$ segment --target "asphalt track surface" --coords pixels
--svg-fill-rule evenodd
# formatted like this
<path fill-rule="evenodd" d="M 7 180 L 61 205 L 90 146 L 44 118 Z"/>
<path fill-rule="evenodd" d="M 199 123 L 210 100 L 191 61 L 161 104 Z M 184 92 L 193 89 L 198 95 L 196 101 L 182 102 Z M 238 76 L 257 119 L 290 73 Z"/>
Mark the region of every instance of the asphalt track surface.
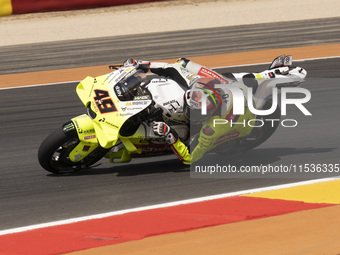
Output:
<path fill-rule="evenodd" d="M 1 61 L 0 74 L 21 73 L 27 72 L 101 65 L 120 63 L 129 57 L 148 60 L 167 59 L 172 59 L 177 57 L 210 55 L 259 50 L 338 43 L 340 42 L 340 17 L 324 19 L 262 24 L 258 25 L 250 25 L 179 31 L 172 32 L 122 36 L 53 42 L 41 44 L 30 44 L 23 46 L 10 46 L 0 47 L 0 57 Z"/>
<path fill-rule="evenodd" d="M 101 166 L 72 175 L 52 175 L 42 169 L 37 162 L 37 151 L 41 142 L 49 133 L 74 116 L 84 113 L 84 109 L 75 92 L 75 83 L 1 90 L 0 114 L 1 118 L 1 139 L 2 143 L 0 157 L 1 164 L 0 185 L 0 230 L 70 218 L 215 194 L 299 181 L 303 179 L 289 178 L 222 179 L 208 178 L 196 179 L 190 178 L 189 168 L 183 165 L 172 155 L 155 158 L 137 159 L 127 164 L 113 166 L 103 161 Z M 176 33 L 139 36 L 140 41 L 136 38 L 109 38 L 95 39 L 0 48 L 1 58 L 8 53 L 8 58 L 1 67 L 1 74 L 68 68 L 78 66 L 116 63 L 127 57 L 155 59 L 183 56 L 205 55 L 232 52 L 297 46 L 336 43 L 340 42 L 338 19 L 327 19 L 323 20 L 243 26 Z M 321 78 L 308 80 L 304 85 L 312 94 L 312 100 L 305 106 L 314 115 L 308 118 L 295 111 L 292 117 L 298 119 L 299 125 L 292 130 L 280 127 L 269 141 L 240 158 L 229 159 L 234 165 L 268 163 L 274 164 L 309 163 L 339 163 L 339 112 L 340 104 L 339 75 L 338 71 L 340 67 L 339 58 L 314 60 L 297 63 L 309 72 L 309 78 Z M 220 72 L 231 71 L 260 71 L 268 67 L 264 65 L 219 70 Z M 113 53 L 117 46 L 112 46 L 112 41 L 119 45 L 119 54 Z M 221 40 L 222 31 L 228 31 L 228 36 Z M 134 45 L 138 45 L 144 50 L 133 51 Z M 177 36 L 185 34 L 187 38 L 182 41 Z M 142 45 L 151 40 L 152 44 Z M 123 44 L 130 40 L 132 44 Z"/>

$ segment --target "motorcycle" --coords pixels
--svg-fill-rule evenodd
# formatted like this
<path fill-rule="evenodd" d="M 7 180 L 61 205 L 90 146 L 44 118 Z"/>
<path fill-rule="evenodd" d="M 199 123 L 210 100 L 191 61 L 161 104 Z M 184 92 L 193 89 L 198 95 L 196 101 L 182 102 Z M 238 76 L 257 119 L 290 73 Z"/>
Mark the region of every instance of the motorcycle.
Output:
<path fill-rule="evenodd" d="M 147 76 L 142 70 L 137 69 L 133 66 L 110 66 L 113 71 L 108 74 L 96 77 L 87 77 L 77 85 L 76 92 L 87 110 L 86 114 L 74 117 L 44 139 L 38 150 L 38 159 L 40 164 L 45 170 L 57 174 L 71 173 L 83 169 L 89 168 L 103 158 L 107 158 L 112 163 L 119 163 L 130 162 L 133 157 L 157 156 L 172 153 L 171 148 L 165 140 L 154 134 L 152 126 L 153 121 L 166 121 L 168 125 L 175 129 L 182 141 L 189 141 L 194 129 L 190 128 L 190 124 L 183 114 L 183 96 L 186 89 L 171 79 Z M 233 139 L 233 143 L 224 143 L 216 148 L 214 152 L 221 153 L 243 152 L 257 146 L 265 141 L 275 132 L 277 125 L 271 126 L 266 125 L 246 137 Z M 274 83 L 269 83 L 259 86 L 254 96 L 259 107 L 264 109 L 270 105 L 271 100 L 270 96 Z M 276 111 L 272 114 L 261 118 L 280 118 L 280 111 L 278 106 Z M 288 67 L 288 71 L 300 71 L 302 80 L 306 74 L 300 70 L 305 70 L 299 67 L 294 68 Z M 291 86 L 299 86 L 296 82 Z"/>

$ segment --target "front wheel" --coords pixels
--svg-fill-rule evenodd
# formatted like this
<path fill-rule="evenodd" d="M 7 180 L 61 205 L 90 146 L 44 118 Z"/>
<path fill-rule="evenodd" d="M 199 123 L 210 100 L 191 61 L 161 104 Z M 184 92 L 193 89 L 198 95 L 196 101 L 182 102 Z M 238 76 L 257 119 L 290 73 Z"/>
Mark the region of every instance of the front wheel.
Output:
<path fill-rule="evenodd" d="M 38 159 L 41 166 L 46 170 L 53 173 L 57 174 L 70 173 L 75 172 L 83 168 L 87 168 L 95 163 L 105 156 L 108 150 L 103 148 L 99 146 L 85 158 L 79 162 L 72 162 L 69 158 L 69 153 L 76 147 L 79 142 L 78 137 L 76 133 L 67 136 L 62 129 L 58 129 L 49 135 L 42 143 L 39 148 L 38 155 Z"/>

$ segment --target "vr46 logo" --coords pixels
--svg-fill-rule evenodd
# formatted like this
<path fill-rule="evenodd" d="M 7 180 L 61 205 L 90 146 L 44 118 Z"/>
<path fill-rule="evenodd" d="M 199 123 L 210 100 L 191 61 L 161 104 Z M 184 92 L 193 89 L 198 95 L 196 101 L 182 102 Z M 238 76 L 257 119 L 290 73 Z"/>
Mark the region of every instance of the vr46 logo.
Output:
<path fill-rule="evenodd" d="M 109 91 L 96 89 L 94 91 L 96 95 L 96 97 L 94 97 L 95 104 L 96 104 L 101 114 L 102 113 L 116 112 L 117 110 L 108 92 Z"/>

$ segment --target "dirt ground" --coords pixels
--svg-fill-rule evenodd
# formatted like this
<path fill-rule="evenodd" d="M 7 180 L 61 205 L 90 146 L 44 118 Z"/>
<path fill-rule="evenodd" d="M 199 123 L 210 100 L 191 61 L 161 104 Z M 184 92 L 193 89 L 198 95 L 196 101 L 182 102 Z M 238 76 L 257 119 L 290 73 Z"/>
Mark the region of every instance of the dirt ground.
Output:
<path fill-rule="evenodd" d="M 287 0 L 283 1 L 275 0 L 200 0 L 196 1 L 190 0 L 175 0 L 169 1 L 148 3 L 87 10 L 19 15 L 0 17 L 0 46 L 76 39 L 155 32 L 229 26 L 270 22 L 336 17 L 340 16 L 340 0 Z"/>

